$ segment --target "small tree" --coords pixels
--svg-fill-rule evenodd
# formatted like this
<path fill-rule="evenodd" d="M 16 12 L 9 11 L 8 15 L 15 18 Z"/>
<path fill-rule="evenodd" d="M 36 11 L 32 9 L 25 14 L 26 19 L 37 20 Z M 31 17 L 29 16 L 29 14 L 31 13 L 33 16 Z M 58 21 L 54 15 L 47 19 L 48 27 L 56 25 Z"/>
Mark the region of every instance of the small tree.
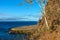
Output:
<path fill-rule="evenodd" d="M 48 0 L 28 0 L 24 0 L 24 4 L 25 3 L 33 4 L 34 1 L 38 4 L 39 7 L 42 7 L 42 11 L 44 16 L 46 27 L 49 31 L 49 28 L 46 16 L 45 9 L 45 5 L 46 5 Z"/>

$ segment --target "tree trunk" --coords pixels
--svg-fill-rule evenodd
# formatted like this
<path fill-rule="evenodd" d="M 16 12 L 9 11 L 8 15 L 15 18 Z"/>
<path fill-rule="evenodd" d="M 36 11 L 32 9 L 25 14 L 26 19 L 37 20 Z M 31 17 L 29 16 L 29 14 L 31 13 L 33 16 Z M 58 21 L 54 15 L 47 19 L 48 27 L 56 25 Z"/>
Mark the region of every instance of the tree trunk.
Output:
<path fill-rule="evenodd" d="M 50 29 L 54 30 L 54 27 L 58 25 L 60 25 L 60 0 L 48 0 L 47 5 L 45 7 L 46 18 L 48 23 L 48 25 Z M 42 27 L 45 27 L 46 26 L 45 19 L 44 19 L 44 16 L 42 16 L 42 19 L 41 20 L 39 20 L 38 25 L 40 27 L 42 25 Z M 43 15 L 43 14 L 42 15 Z"/>

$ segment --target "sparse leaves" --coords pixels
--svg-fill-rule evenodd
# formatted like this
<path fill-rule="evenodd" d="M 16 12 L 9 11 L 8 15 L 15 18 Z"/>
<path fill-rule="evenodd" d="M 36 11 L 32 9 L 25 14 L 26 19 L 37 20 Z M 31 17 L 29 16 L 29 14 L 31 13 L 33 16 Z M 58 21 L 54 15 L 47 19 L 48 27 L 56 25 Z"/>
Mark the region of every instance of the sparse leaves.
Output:
<path fill-rule="evenodd" d="M 31 0 L 25 0 L 25 2 L 32 4 L 34 2 Z"/>

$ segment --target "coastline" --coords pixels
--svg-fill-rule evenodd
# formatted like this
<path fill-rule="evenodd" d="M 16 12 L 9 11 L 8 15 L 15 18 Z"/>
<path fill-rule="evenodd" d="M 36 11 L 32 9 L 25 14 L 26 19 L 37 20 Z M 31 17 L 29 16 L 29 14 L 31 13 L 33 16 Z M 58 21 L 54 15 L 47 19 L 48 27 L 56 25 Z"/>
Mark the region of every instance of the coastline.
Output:
<path fill-rule="evenodd" d="M 28 26 L 20 26 L 12 28 L 9 29 L 9 33 L 14 34 L 26 33 L 29 33 L 33 31 L 31 30 L 36 30 L 36 26 L 38 25 L 30 25 Z"/>

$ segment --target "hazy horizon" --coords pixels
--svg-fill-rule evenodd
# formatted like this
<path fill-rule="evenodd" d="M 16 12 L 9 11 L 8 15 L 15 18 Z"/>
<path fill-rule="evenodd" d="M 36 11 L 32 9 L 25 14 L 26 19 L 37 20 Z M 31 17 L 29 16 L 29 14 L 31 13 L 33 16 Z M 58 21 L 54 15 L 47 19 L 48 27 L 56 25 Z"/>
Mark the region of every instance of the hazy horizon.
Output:
<path fill-rule="evenodd" d="M 41 14 L 42 8 L 40 5 L 40 9 L 37 3 L 35 1 L 34 4 L 24 4 L 21 6 L 17 6 L 24 0 L 0 0 L 0 18 L 1 22 L 2 20 L 6 21 L 5 20 L 7 21 L 7 18 L 10 18 L 11 21 L 12 17 L 14 21 L 14 18 L 17 22 L 17 20 L 21 21 L 19 20 L 28 21 L 38 21 L 39 18 L 41 18 L 42 12 Z M 19 18 L 19 19 L 18 20 L 18 18 Z M 21 19 L 20 20 L 20 18 L 21 18 Z"/>

